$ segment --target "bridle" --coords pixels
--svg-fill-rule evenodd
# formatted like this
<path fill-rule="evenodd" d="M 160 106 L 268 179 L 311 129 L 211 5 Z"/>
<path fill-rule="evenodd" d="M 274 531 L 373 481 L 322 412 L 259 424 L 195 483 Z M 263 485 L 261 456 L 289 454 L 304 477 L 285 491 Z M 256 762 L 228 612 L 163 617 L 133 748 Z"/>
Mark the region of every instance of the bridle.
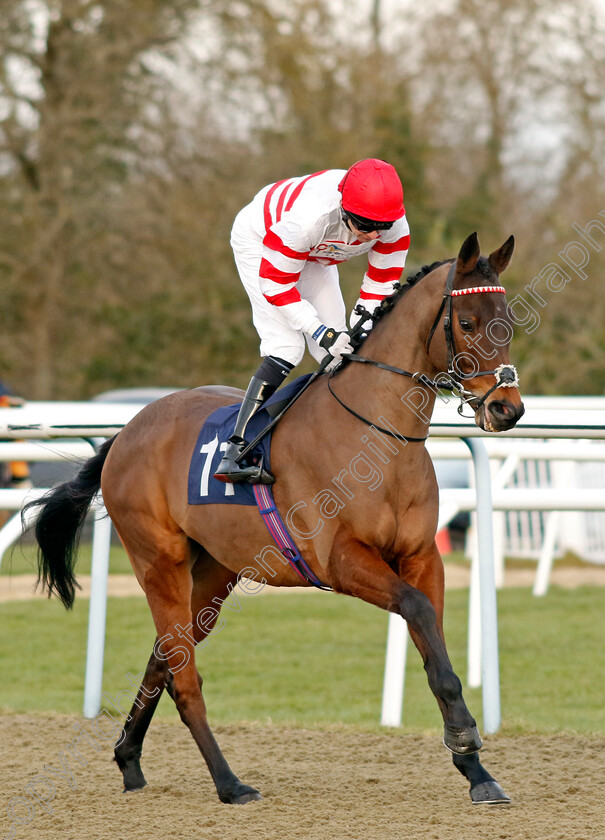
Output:
<path fill-rule="evenodd" d="M 493 391 L 500 387 L 517 387 L 519 383 L 517 369 L 512 365 L 503 364 L 492 370 L 476 371 L 465 375 L 457 370 L 454 363 L 457 356 L 455 347 L 453 331 L 453 298 L 472 294 L 487 293 L 500 293 L 505 294 L 505 288 L 500 285 L 481 286 L 455 290 L 453 286 L 456 270 L 456 260 L 449 269 L 441 305 L 429 334 L 426 346 L 427 355 L 433 337 L 440 319 L 445 311 L 445 316 L 443 321 L 447 352 L 447 375 L 457 390 L 461 401 L 457 412 L 462 415 L 464 405 L 469 404 L 475 413 L 482 406 Z M 470 392 L 464 388 L 462 384 L 465 380 L 487 375 L 495 375 L 496 383 L 479 399 Z"/>
<path fill-rule="evenodd" d="M 463 374 L 455 368 L 456 352 L 453 331 L 453 298 L 472 294 L 487 293 L 505 293 L 504 286 L 482 286 L 453 290 L 457 263 L 455 259 L 449 270 L 440 307 L 429 333 L 426 346 L 427 355 L 434 335 L 442 316 L 447 350 L 447 372 L 439 375 L 438 379 L 432 379 L 422 372 L 413 373 L 397 367 L 373 360 L 355 353 L 347 354 L 344 358 L 348 361 L 371 365 L 412 379 L 428 389 L 436 391 L 442 388 L 449 390 L 457 390 L 460 400 L 457 412 L 463 416 L 464 405 L 469 405 L 475 414 L 498 387 L 517 387 L 519 383 L 517 369 L 511 364 L 502 364 L 494 369 Z M 488 375 L 496 376 L 496 383 L 479 399 L 462 386 L 465 380 Z M 328 380 L 329 391 L 342 407 L 358 419 L 387 435 L 412 442 L 426 441 L 426 437 L 421 438 L 407 437 L 377 426 L 349 407 L 337 396 Z M 362 306 L 357 306 L 355 312 L 361 316 L 361 322 L 376 318 Z"/>

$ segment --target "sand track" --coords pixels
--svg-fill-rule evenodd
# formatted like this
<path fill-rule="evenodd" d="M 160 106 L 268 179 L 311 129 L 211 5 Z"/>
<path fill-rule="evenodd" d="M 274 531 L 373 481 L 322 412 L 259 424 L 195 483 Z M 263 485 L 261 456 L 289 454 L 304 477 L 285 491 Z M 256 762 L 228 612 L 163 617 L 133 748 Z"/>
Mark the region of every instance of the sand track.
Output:
<path fill-rule="evenodd" d="M 25 821 L 29 813 L 21 797 L 34 776 L 51 775 L 44 765 L 60 766 L 60 754 L 68 755 L 76 789 L 71 788 L 66 778 L 55 776 L 54 798 L 47 806 L 52 814 L 38 804 L 29 824 L 15 827 L 14 839 L 41 840 L 148 840 L 149 836 L 165 840 L 281 840 L 353 838 L 359 840 L 579 840 L 604 837 L 605 739 L 567 735 L 514 737 L 498 735 L 486 739 L 482 761 L 513 798 L 512 806 L 471 806 L 465 780 L 454 770 L 449 755 L 436 736 L 381 734 L 352 729 L 311 730 L 269 725 L 247 724 L 217 727 L 216 736 L 239 778 L 260 788 L 264 801 L 243 806 L 225 806 L 218 801 L 211 780 L 187 730 L 177 720 L 152 722 L 144 753 L 144 767 L 149 785 L 141 793 L 122 795 L 118 769 L 111 762 L 111 745 L 106 742 L 98 753 L 84 741 L 80 751 L 86 766 L 77 763 L 66 751 L 75 736 L 76 716 L 42 715 L 0 715 L 0 741 L 3 745 L 1 814 L 2 838 L 9 837 L 13 823 L 4 824 L 9 801 L 17 818 Z M 48 786 L 39 779 L 36 787 L 43 797 L 50 795 Z"/>
<path fill-rule="evenodd" d="M 551 584 L 569 588 L 574 588 L 581 585 L 605 585 L 605 566 L 586 564 L 581 566 L 555 566 L 551 575 Z M 46 597 L 43 593 L 35 590 L 36 575 L 0 575 L 0 602 Z M 108 577 L 108 595 L 116 597 L 143 596 L 143 592 L 133 574 L 115 574 Z M 470 570 L 468 565 L 446 564 L 446 588 L 452 589 L 469 587 Z M 535 578 L 535 570 L 529 569 L 506 569 L 505 574 L 505 587 L 531 587 Z M 77 578 L 82 590 L 77 597 L 90 597 L 90 576 L 82 575 Z M 298 587 L 288 588 L 278 588 L 267 586 L 264 591 L 282 593 L 307 591 L 314 592 L 311 588 L 304 590 Z"/>

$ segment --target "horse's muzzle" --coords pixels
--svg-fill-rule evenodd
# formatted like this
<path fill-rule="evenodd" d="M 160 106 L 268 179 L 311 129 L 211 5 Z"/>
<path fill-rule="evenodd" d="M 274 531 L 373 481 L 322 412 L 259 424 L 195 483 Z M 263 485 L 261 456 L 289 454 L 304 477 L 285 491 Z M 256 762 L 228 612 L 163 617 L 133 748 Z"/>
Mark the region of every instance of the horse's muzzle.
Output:
<path fill-rule="evenodd" d="M 475 421 L 480 427 L 486 431 L 495 432 L 501 432 L 513 428 L 526 411 L 522 402 L 515 404 L 511 401 L 506 399 L 495 399 L 486 403 L 476 412 Z"/>

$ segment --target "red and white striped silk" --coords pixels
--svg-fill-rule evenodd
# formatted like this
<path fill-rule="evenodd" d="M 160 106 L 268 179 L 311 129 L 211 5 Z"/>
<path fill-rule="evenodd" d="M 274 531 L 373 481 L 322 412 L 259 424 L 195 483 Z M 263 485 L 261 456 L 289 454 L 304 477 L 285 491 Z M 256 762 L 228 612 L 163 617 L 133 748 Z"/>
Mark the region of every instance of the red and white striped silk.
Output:
<path fill-rule="evenodd" d="M 268 302 L 281 308 L 293 328 L 310 333 L 316 328 L 317 315 L 312 305 L 302 299 L 296 285 L 307 262 L 314 261 L 328 265 L 334 265 L 362 254 L 368 254 L 368 266 L 360 289 L 360 301 L 365 302 L 380 301 L 393 290 L 393 285 L 401 277 L 409 247 L 409 228 L 405 216 L 396 222 L 389 231 L 381 231 L 378 239 L 367 242 L 360 242 L 343 222 L 338 187 L 345 170 L 328 170 L 303 177 L 284 180 L 270 186 L 259 194 L 258 211 L 263 213 L 263 251 L 260 269 L 260 288 Z"/>

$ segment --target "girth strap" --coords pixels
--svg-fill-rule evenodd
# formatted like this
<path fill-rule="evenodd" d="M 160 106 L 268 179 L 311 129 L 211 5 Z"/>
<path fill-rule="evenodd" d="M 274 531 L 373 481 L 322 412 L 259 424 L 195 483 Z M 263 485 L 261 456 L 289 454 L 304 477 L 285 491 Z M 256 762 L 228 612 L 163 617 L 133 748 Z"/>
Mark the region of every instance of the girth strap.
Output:
<path fill-rule="evenodd" d="M 326 585 L 317 577 L 304 560 L 289 533 L 275 505 L 270 485 L 253 485 L 254 495 L 262 518 L 269 532 L 283 555 L 299 577 L 319 589 L 332 592 L 332 588 Z"/>

